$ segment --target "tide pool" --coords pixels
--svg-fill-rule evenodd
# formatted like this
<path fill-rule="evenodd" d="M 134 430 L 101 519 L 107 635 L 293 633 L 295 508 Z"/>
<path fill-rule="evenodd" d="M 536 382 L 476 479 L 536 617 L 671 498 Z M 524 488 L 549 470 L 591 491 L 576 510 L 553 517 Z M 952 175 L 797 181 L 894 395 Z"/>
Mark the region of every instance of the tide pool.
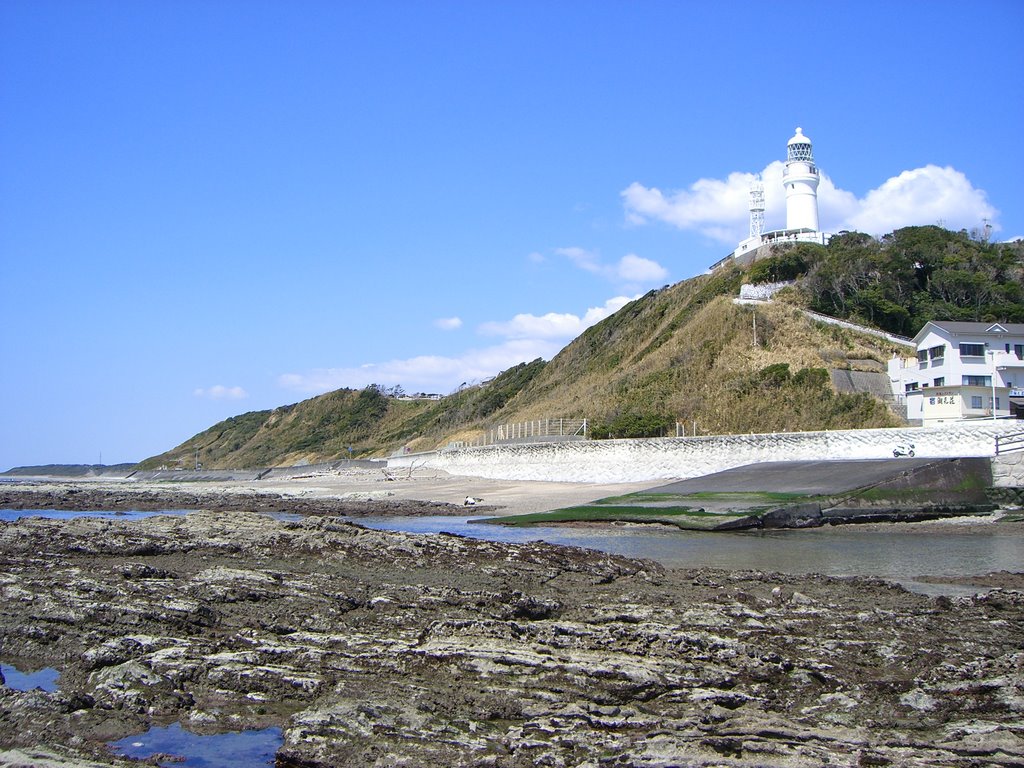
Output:
<path fill-rule="evenodd" d="M 30 691 L 38 688 L 50 693 L 58 691 L 59 671 L 53 668 L 46 667 L 30 672 L 24 672 L 9 664 L 0 664 L 0 672 L 3 676 L 7 687 L 19 691 Z"/>
<path fill-rule="evenodd" d="M 276 752 L 283 742 L 281 728 L 272 728 L 205 735 L 191 733 L 176 723 L 166 727 L 154 727 L 145 733 L 127 737 L 110 744 L 118 753 L 136 759 L 147 759 L 157 755 L 167 756 L 166 760 L 158 761 L 157 765 L 167 768 L 182 766 L 186 768 L 256 768 L 260 766 L 273 766 Z"/>
<path fill-rule="evenodd" d="M 159 515 L 180 515 L 187 514 L 190 510 L 129 511 L 91 510 L 86 511 L 41 509 L 24 509 L 20 510 L 0 509 L 0 521 L 13 522 L 26 517 L 39 517 L 66 520 L 81 517 L 89 517 L 108 518 L 114 520 L 136 520 Z"/>

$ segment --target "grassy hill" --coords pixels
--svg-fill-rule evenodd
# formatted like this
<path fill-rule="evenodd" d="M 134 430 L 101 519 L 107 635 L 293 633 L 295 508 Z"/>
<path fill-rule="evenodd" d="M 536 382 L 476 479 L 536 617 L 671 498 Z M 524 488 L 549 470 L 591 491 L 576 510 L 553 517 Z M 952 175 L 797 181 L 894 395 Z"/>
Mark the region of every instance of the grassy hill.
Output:
<path fill-rule="evenodd" d="M 594 437 L 626 437 L 674 434 L 677 421 L 704 434 L 788 431 L 896 426 L 900 421 L 884 402 L 867 394 L 843 394 L 833 390 L 830 369 L 884 372 L 886 361 L 900 348 L 880 338 L 816 322 L 800 311 L 805 306 L 912 334 L 924 321 L 925 308 L 938 306 L 962 319 L 1017 320 L 1024 312 L 1020 297 L 1024 245 L 994 246 L 933 227 L 903 229 L 877 242 L 856 233 L 835 238 L 836 247 L 798 246 L 742 269 L 734 266 L 650 292 L 584 332 L 549 362 L 538 360 L 511 368 L 485 384 L 466 387 L 438 401 L 398 399 L 375 386 L 359 391 L 344 389 L 271 410 L 247 413 L 223 421 L 173 449 L 142 463 L 143 468 L 193 464 L 196 454 L 207 469 L 275 466 L 386 454 L 402 446 L 424 451 L 458 440 L 473 440 L 495 425 L 545 418 L 588 418 Z M 743 282 L 764 282 L 779 279 L 797 280 L 769 305 L 736 305 L 732 300 Z M 981 276 L 959 295 L 951 291 L 950 282 L 967 269 Z"/>

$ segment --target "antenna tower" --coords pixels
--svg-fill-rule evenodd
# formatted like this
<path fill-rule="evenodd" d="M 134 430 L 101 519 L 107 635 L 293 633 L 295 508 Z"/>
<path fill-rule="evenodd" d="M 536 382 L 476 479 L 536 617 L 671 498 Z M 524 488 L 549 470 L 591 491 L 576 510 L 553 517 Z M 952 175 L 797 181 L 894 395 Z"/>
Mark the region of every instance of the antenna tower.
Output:
<path fill-rule="evenodd" d="M 750 238 L 760 238 L 764 230 L 764 221 L 765 203 L 764 186 L 759 176 L 756 175 L 750 186 Z"/>

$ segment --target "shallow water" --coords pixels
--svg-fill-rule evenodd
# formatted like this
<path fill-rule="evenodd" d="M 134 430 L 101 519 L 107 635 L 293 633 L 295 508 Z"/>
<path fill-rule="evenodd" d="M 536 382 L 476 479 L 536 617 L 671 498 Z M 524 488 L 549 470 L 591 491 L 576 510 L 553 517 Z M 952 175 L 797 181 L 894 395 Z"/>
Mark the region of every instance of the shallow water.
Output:
<path fill-rule="evenodd" d="M 811 531 L 788 531 L 716 533 L 649 528 L 644 526 L 576 527 L 515 527 L 469 523 L 469 517 L 367 517 L 353 521 L 371 528 L 417 533 L 451 532 L 473 538 L 510 542 L 545 541 L 558 544 L 586 547 L 625 556 L 653 559 L 669 567 L 708 567 L 734 570 L 748 569 L 795 574 L 818 573 L 835 576 L 872 576 L 912 584 L 921 591 L 957 592 L 946 587 L 916 586 L 916 576 L 970 576 L 1002 570 L 1019 571 L 1024 563 L 1024 526 L 1018 535 L 985 532 L 955 533 L 946 528 L 937 533 L 895 527 L 891 530 L 866 529 L 850 526 Z"/>
<path fill-rule="evenodd" d="M 190 510 L 131 511 L 117 511 L 101 510 L 79 511 L 43 509 L 28 509 L 20 510 L 0 509 L 0 521 L 12 522 L 25 517 L 40 517 L 52 519 L 71 519 L 81 517 L 90 517 L 107 518 L 115 520 L 136 520 L 158 515 L 174 515 L 187 514 Z"/>
<path fill-rule="evenodd" d="M 915 581 L 919 576 L 973 576 L 998 571 L 1020 571 L 1024 565 L 1024 526 L 1016 533 L 978 531 L 959 533 L 947 526 L 938 532 L 894 526 L 890 529 L 844 526 L 810 531 L 698 532 L 640 525 L 591 527 L 548 526 L 518 527 L 469 523 L 480 517 L 416 516 L 412 517 L 359 517 L 351 521 L 372 528 L 422 534 L 448 532 L 472 538 L 514 543 L 542 540 L 557 544 L 585 547 L 619 555 L 656 560 L 665 566 L 757 570 L 796 574 L 818 573 L 834 576 L 869 576 L 900 582 L 909 588 L 929 594 L 967 594 L 977 592 L 977 588 L 926 584 Z M 86 516 L 133 521 L 160 514 L 186 514 L 188 510 L 114 512 L 106 511 L 0 510 L 0 522 L 30 516 L 64 519 Z M 277 519 L 301 519 L 302 515 L 276 514 Z"/>
<path fill-rule="evenodd" d="M 145 733 L 127 737 L 110 744 L 119 754 L 138 759 L 146 759 L 158 754 L 171 755 L 175 758 L 156 763 L 167 768 L 182 766 L 186 768 L 255 768 L 259 766 L 273 766 L 276 752 L 283 742 L 282 732 L 280 728 L 202 735 L 190 733 L 176 723 L 166 727 L 154 727 Z"/>
<path fill-rule="evenodd" d="M 30 691 L 39 688 L 47 692 L 57 692 L 58 686 L 59 671 L 53 668 L 47 667 L 30 672 L 23 672 L 14 666 L 6 664 L 0 664 L 0 669 L 7 687 L 19 691 Z"/>

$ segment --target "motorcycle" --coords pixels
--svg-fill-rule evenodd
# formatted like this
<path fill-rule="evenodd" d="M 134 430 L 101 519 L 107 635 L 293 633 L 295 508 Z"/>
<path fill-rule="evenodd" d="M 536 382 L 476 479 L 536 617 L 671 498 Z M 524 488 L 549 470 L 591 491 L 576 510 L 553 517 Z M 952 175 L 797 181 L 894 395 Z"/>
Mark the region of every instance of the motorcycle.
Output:
<path fill-rule="evenodd" d="M 893 456 L 898 458 L 902 456 L 913 457 L 915 456 L 915 446 L 911 443 L 897 445 L 893 451 Z"/>

